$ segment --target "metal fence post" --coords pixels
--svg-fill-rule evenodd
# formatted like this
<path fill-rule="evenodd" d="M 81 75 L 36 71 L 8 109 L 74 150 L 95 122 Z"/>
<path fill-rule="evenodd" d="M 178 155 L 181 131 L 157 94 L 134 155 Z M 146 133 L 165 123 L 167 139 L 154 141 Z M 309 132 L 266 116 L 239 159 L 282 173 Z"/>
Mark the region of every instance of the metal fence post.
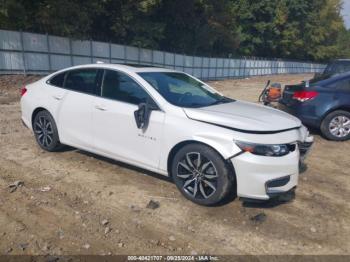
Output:
<path fill-rule="evenodd" d="M 204 61 L 204 57 L 201 57 L 201 61 L 200 72 L 200 77 L 202 81 L 203 79 L 203 75 L 204 67 L 203 69 L 204 64 L 203 61 Z"/>
<path fill-rule="evenodd" d="M 217 80 L 218 76 L 218 58 L 217 57 L 213 58 L 215 59 L 215 70 L 214 79 Z"/>
<path fill-rule="evenodd" d="M 246 57 L 244 57 L 243 60 L 243 78 L 246 78 Z"/>
<path fill-rule="evenodd" d="M 154 51 L 155 50 L 151 49 L 151 64 L 154 65 Z"/>
<path fill-rule="evenodd" d="M 251 70 L 252 72 L 253 73 L 249 75 L 255 76 L 256 74 L 256 62 L 257 60 L 256 59 L 258 58 L 254 57 L 253 58 L 253 66 Z"/>
<path fill-rule="evenodd" d="M 112 63 L 112 51 L 111 42 L 109 42 L 109 63 Z"/>
<path fill-rule="evenodd" d="M 25 57 L 24 44 L 23 37 L 23 33 L 24 32 L 20 31 L 20 35 L 21 47 L 22 58 L 23 64 L 23 70 L 25 77 L 26 75 L 26 61 Z"/>
<path fill-rule="evenodd" d="M 196 57 L 192 56 L 192 75 L 194 75 L 195 69 L 195 58 Z"/>
<path fill-rule="evenodd" d="M 212 56 L 210 53 L 210 57 L 208 59 L 208 79 L 210 79 L 211 71 L 212 67 L 211 69 L 211 62 Z"/>
<path fill-rule="evenodd" d="M 92 41 L 90 38 L 90 55 L 91 63 L 93 63 L 93 52 Z"/>
<path fill-rule="evenodd" d="M 237 59 L 239 60 L 238 67 L 238 78 L 242 77 L 241 76 L 242 61 L 242 58 Z"/>
<path fill-rule="evenodd" d="M 210 65 L 211 57 L 209 57 L 208 60 L 208 68 L 207 73 L 208 71 L 207 75 L 207 79 L 211 78 L 210 77 L 210 69 L 211 69 Z"/>
<path fill-rule="evenodd" d="M 127 54 L 127 49 L 125 44 L 123 45 L 124 51 L 124 62 L 126 65 L 127 61 L 127 56 L 126 52 Z"/>
<path fill-rule="evenodd" d="M 185 65 L 186 67 L 185 61 L 186 63 L 185 59 L 186 61 L 185 56 L 183 53 L 182 55 L 183 62 L 182 66 L 182 70 L 184 73 L 185 69 Z"/>
<path fill-rule="evenodd" d="M 226 64 L 226 60 L 227 62 L 226 58 L 223 58 L 223 62 L 222 73 L 223 78 L 225 78 L 225 74 Z"/>
<path fill-rule="evenodd" d="M 139 44 L 138 46 L 138 50 L 137 48 L 138 52 L 138 64 L 141 64 L 141 50 Z"/>
<path fill-rule="evenodd" d="M 49 72 L 53 71 L 52 70 L 51 61 L 50 46 L 49 36 L 46 32 L 47 45 L 48 51 L 48 56 Z"/>
<path fill-rule="evenodd" d="M 72 40 L 69 36 L 69 50 L 70 52 L 69 53 L 71 66 L 75 65 L 74 64 L 73 61 L 74 63 L 73 58 L 73 52 L 72 48 L 73 50 L 72 45 Z"/>
<path fill-rule="evenodd" d="M 242 57 L 240 63 L 240 68 L 241 74 L 240 72 L 240 77 L 243 78 L 245 77 L 245 67 L 244 69 L 245 65 L 244 63 L 245 59 L 246 58 Z"/>
<path fill-rule="evenodd" d="M 274 66 L 273 60 L 270 60 L 271 66 L 271 73 L 269 74 L 273 74 L 273 64 Z"/>

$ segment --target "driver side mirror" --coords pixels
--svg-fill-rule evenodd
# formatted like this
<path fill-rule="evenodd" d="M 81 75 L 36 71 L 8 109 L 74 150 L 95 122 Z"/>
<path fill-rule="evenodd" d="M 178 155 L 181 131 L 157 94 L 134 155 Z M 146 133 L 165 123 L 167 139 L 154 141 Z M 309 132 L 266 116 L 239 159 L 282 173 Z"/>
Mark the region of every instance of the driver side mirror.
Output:
<path fill-rule="evenodd" d="M 140 103 L 138 106 L 138 110 L 135 111 L 134 114 L 135 119 L 136 123 L 138 129 L 146 129 L 148 125 L 150 116 L 152 110 L 157 110 L 157 106 L 149 103 Z"/>

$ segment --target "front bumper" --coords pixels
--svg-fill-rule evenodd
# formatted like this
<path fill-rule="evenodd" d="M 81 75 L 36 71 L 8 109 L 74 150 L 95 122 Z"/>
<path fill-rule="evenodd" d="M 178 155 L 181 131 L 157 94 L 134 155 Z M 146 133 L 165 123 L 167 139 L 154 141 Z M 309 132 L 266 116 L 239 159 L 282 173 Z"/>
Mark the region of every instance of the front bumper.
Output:
<path fill-rule="evenodd" d="M 298 150 L 295 150 L 287 155 L 280 157 L 271 157 L 255 155 L 247 152 L 239 155 L 231 159 L 233 165 L 235 170 L 237 182 L 237 194 L 239 197 L 252 199 L 267 200 L 271 198 L 272 196 L 281 194 L 291 190 L 296 187 L 298 183 L 299 169 L 300 154 Z"/>

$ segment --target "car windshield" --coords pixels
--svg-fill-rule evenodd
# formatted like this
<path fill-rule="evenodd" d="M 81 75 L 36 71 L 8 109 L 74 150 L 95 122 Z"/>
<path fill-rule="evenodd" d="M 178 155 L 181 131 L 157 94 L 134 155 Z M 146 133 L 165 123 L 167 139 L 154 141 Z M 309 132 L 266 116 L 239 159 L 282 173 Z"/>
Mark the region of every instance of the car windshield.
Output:
<path fill-rule="evenodd" d="M 213 89 L 205 84 L 193 78 L 188 75 L 183 73 L 173 72 L 143 72 L 138 74 L 158 91 L 167 101 L 174 105 L 182 107 L 204 107 L 208 106 L 223 103 L 227 103 L 235 100 L 222 96 Z"/>

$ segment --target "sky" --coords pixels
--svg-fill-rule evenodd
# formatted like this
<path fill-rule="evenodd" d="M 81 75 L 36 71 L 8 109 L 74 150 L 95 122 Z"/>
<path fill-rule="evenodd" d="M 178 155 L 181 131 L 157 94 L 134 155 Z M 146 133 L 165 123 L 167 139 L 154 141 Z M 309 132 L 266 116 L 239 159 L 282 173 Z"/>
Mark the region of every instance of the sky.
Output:
<path fill-rule="evenodd" d="M 342 13 L 347 29 L 350 29 L 350 0 L 343 0 L 343 8 Z"/>

